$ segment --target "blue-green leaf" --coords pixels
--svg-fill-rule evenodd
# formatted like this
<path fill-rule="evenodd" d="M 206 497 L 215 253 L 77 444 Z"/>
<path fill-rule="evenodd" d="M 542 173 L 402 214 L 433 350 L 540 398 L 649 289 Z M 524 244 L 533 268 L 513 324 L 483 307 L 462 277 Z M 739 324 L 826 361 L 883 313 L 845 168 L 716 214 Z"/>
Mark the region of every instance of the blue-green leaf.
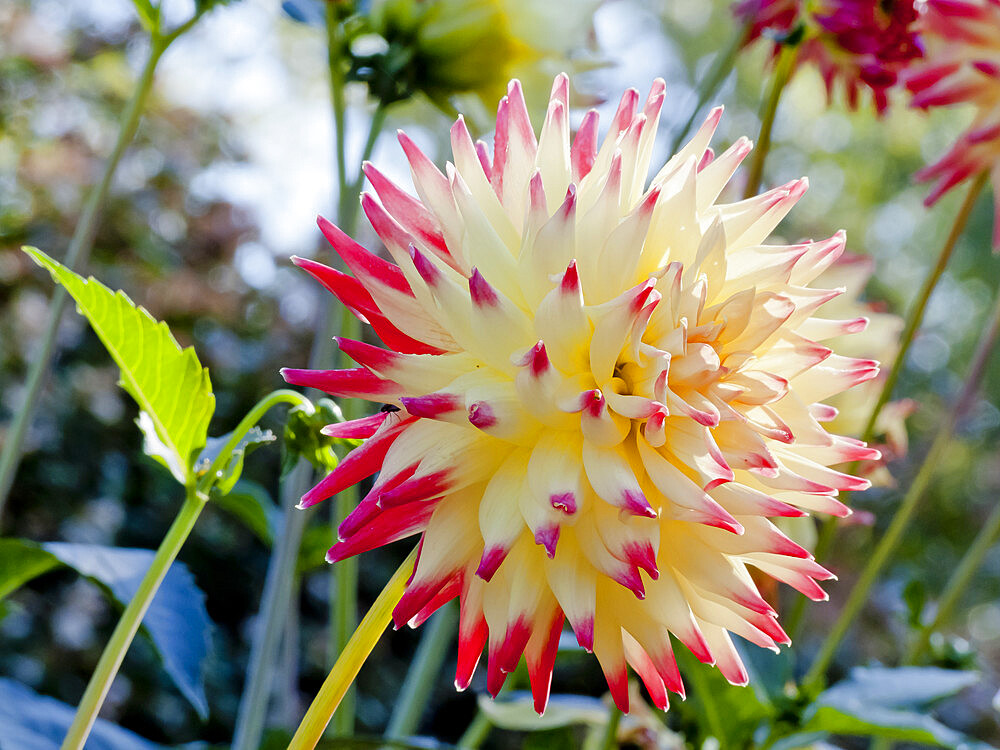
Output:
<path fill-rule="evenodd" d="M 142 630 L 150 639 L 168 675 L 202 718 L 207 717 L 208 709 L 204 686 L 204 669 L 210 646 L 211 625 L 204 603 L 204 595 L 195 583 L 191 574 L 183 563 L 175 562 L 168 571 L 143 620 Z M 0 539 L 0 559 L 25 560 L 30 562 L 10 566 L 0 578 L 0 595 L 4 595 L 31 578 L 61 564 L 70 567 L 98 584 L 115 602 L 124 607 L 134 596 L 144 574 L 151 564 L 155 553 L 150 550 L 52 542 L 39 545 L 23 540 Z"/>
<path fill-rule="evenodd" d="M 192 348 L 181 349 L 165 323 L 156 321 L 145 309 L 136 306 L 123 292 L 113 292 L 94 278 L 84 279 L 34 247 L 25 247 L 24 251 L 34 260 L 49 271 L 55 281 L 63 286 L 73 298 L 120 369 L 122 387 L 136 400 L 145 416 L 140 415 L 140 425 L 145 435 L 147 452 L 170 470 L 179 483 L 188 484 L 193 478 L 193 461 L 206 442 L 208 424 L 214 410 L 215 402 L 207 369 L 203 368 Z"/>
<path fill-rule="evenodd" d="M 929 667 L 906 666 L 897 668 L 877 667 L 856 667 L 851 670 L 849 678 L 838 683 L 827 690 L 819 697 L 818 702 L 833 705 L 842 705 L 851 700 L 897 708 L 916 708 L 955 694 L 979 681 L 981 676 L 975 672 Z"/>
<path fill-rule="evenodd" d="M 7 750 L 29 749 L 36 750 L 58 750 L 75 714 L 75 708 L 53 698 L 37 694 L 28 687 L 9 679 L 0 678 L 0 748 Z M 161 750 L 163 746 L 155 744 L 106 720 L 98 718 L 87 740 L 87 750 Z"/>
<path fill-rule="evenodd" d="M 802 730 L 861 736 L 874 736 L 952 748 L 984 748 L 989 747 L 943 725 L 933 718 L 921 707 L 952 695 L 978 681 L 979 677 L 976 673 L 930 667 L 872 668 L 857 667 L 852 670 L 849 678 L 838 683 L 820 695 L 805 713 Z"/>

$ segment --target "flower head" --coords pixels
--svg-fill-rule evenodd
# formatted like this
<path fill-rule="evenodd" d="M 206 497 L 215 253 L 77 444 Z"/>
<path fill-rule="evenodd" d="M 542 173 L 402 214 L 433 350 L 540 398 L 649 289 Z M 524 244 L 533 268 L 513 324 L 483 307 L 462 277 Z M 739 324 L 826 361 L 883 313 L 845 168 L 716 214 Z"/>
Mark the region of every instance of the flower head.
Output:
<path fill-rule="evenodd" d="M 457 94 L 474 93 L 490 107 L 503 94 L 506 82 L 516 75 L 542 86 L 542 96 L 553 74 L 571 65 L 571 57 L 584 46 L 589 32 L 593 10 L 599 0 L 585 0 L 568 4 L 551 3 L 540 0 L 374 0 L 370 17 L 375 31 L 405 52 L 399 59 L 399 68 L 392 70 L 394 79 L 408 81 L 409 88 L 421 90 L 435 101 Z"/>
<path fill-rule="evenodd" d="M 390 405 L 371 417 L 327 428 L 328 435 L 367 438 L 302 500 L 309 506 L 379 471 L 370 491 L 345 521 L 327 559 L 334 561 L 419 533 L 420 560 L 394 615 L 397 625 L 418 624 L 450 598 L 461 598 L 457 687 L 468 687 L 483 647 L 488 644 L 487 687 L 494 695 L 524 654 L 538 711 L 544 710 L 560 632 L 567 619 L 580 644 L 598 657 L 618 706 L 628 708 L 626 663 L 642 677 L 656 706 L 667 707 L 667 690 L 683 694 L 669 633 L 736 684 L 748 681 L 730 632 L 770 649 L 789 641 L 749 574 L 751 566 L 815 599 L 827 598 L 816 582 L 832 576 L 768 519 L 811 511 L 847 515 L 837 491 L 864 489 L 869 482 L 828 468 L 832 464 L 878 456 L 862 443 L 827 433 L 825 399 L 877 374 L 875 361 L 837 356 L 820 341 L 860 329 L 856 321 L 819 318 L 818 309 L 842 292 L 809 286 L 843 251 L 844 236 L 784 247 L 764 241 L 807 188 L 804 178 L 734 204 L 715 201 L 752 146 L 742 137 L 717 158 L 708 146 L 722 112 L 716 108 L 690 142 L 649 180 L 647 176 L 665 86 L 658 80 L 644 103 L 634 89 L 626 92 L 602 142 L 596 112 L 589 111 L 571 142 L 565 76 L 557 77 L 542 130 L 536 139 L 516 80 L 499 104 L 493 150 L 472 140 L 461 118 L 451 130 L 453 160 L 443 174 L 402 134 L 418 197 L 410 196 L 369 164 L 365 168 L 376 195 L 365 195 L 361 205 L 395 262 L 382 260 L 321 219 L 321 228 L 355 276 L 349 276 L 311 261 L 296 260 L 373 328 L 389 349 L 341 339 L 340 346 L 360 367 L 341 371 L 284 370 L 288 382 Z"/>
<path fill-rule="evenodd" d="M 972 104 L 976 109 L 972 124 L 941 159 L 917 173 L 918 179 L 931 181 L 935 184 L 925 203 L 933 204 L 946 192 L 969 177 L 988 170 L 991 174 L 996 203 L 993 244 L 1000 249 L 1000 192 L 995 187 L 1000 184 L 1000 0 L 928 0 L 921 22 L 923 36 L 927 49 L 926 60 L 909 74 L 905 83 L 913 95 L 913 105 L 922 109 L 966 103 Z"/>
<path fill-rule="evenodd" d="M 914 26 L 918 16 L 914 0 L 891 0 L 884 2 L 869 0 L 818 0 L 807 5 L 800 0 L 743 0 L 734 6 L 735 14 L 749 24 L 748 42 L 767 35 L 775 39 L 775 54 L 785 42 L 799 44 L 798 64 L 811 63 L 816 65 L 826 85 L 828 96 L 832 97 L 833 91 L 838 82 L 844 87 L 848 106 L 856 110 L 862 90 L 868 89 L 880 114 L 888 108 L 888 91 L 895 86 L 902 71 L 922 54 Z"/>

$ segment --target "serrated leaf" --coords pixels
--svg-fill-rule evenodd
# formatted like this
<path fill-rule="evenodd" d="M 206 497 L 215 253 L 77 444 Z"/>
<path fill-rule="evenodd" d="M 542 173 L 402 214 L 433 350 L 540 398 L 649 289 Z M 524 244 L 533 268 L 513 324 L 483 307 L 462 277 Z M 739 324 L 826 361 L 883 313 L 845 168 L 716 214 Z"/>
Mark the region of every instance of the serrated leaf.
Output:
<path fill-rule="evenodd" d="M 0 748 L 6 749 L 29 748 L 33 750 L 58 750 L 74 718 L 75 708 L 53 698 L 36 693 L 26 686 L 10 679 L 0 678 Z M 105 719 L 98 718 L 87 740 L 87 750 L 164 750 L 164 746 L 156 744 L 120 727 Z"/>
<path fill-rule="evenodd" d="M 254 426 L 245 434 L 232 451 L 229 459 L 211 486 L 223 495 L 231 491 L 241 474 L 245 457 L 254 450 L 262 445 L 276 440 L 276 436 L 269 430 L 263 430 L 258 426 Z M 232 433 L 228 433 L 220 437 L 207 439 L 205 447 L 196 461 L 195 470 L 199 478 L 207 472 L 228 442 Z"/>
<path fill-rule="evenodd" d="M 204 603 L 204 595 L 195 583 L 191 574 L 183 563 L 175 562 L 168 571 L 142 622 L 142 630 L 150 639 L 167 673 L 180 691 L 202 717 L 207 717 L 208 708 L 204 687 L 204 669 L 210 645 L 209 637 L 211 625 Z M 0 588 L 3 596 L 17 587 L 9 585 L 16 580 L 18 585 L 61 564 L 70 567 L 95 582 L 114 601 L 123 607 L 134 597 L 143 576 L 151 564 L 155 553 L 150 550 L 52 542 L 40 545 L 20 539 L 0 539 L 0 561 L 19 558 L 33 561 L 12 572 L 4 568 L 0 582 L 7 581 L 7 589 Z M 43 557 L 48 563 L 41 564 Z"/>
<path fill-rule="evenodd" d="M 152 429 L 146 434 L 155 459 L 167 467 L 179 482 L 186 484 L 193 480 L 192 466 L 195 457 L 205 444 L 209 420 L 213 414 L 215 402 L 207 369 L 203 368 L 192 348 L 181 349 L 165 323 L 156 321 L 145 309 L 138 307 L 121 291 L 114 292 L 92 277 L 86 280 L 35 248 L 25 247 L 24 251 L 37 263 L 48 270 L 56 282 L 62 285 L 76 301 L 78 310 L 85 316 L 120 369 L 120 383 L 148 416 Z"/>

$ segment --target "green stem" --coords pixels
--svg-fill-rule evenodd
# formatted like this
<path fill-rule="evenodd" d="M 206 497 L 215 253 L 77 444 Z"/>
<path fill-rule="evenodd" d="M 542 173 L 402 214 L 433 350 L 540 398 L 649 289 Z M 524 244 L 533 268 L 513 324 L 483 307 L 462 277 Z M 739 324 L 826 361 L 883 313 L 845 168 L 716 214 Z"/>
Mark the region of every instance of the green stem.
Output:
<path fill-rule="evenodd" d="M 488 736 L 492 728 L 492 722 L 482 710 L 478 710 L 473 720 L 469 725 L 458 741 L 456 747 L 460 750 L 475 750 L 480 747 Z"/>
<path fill-rule="evenodd" d="M 690 682 L 696 694 L 704 706 L 708 728 L 719 742 L 719 750 L 726 750 L 729 746 L 728 739 L 725 729 L 725 723 L 713 695 L 711 687 L 705 675 L 705 667 L 696 663 L 693 668 L 686 671 L 684 675 Z"/>
<path fill-rule="evenodd" d="M 261 623 L 252 642 L 248 678 L 241 701 L 234 738 L 233 747 L 242 750 L 258 747 L 262 736 L 278 652 L 294 585 L 295 570 L 307 516 L 294 507 L 311 484 L 313 476 L 308 464 L 301 462 L 280 484 L 280 500 L 283 514 L 282 531 L 270 558 L 261 601 Z M 344 95 L 343 54 L 343 38 L 335 3 L 327 3 L 328 58 L 335 137 L 336 168 L 338 187 L 337 223 L 351 234 L 358 208 L 345 200 L 350 193 L 346 172 L 346 140 L 345 136 L 346 104 Z M 318 329 L 310 351 L 309 368 L 326 366 L 333 358 L 332 336 L 338 327 L 332 311 L 331 296 L 324 295 L 318 313 Z M 356 561 L 350 560 L 338 564 L 340 575 L 349 574 L 354 583 L 341 587 L 346 591 L 356 591 Z M 350 627 L 356 622 L 356 605 L 342 608 L 351 612 Z M 353 494 L 346 493 L 352 508 L 357 502 L 356 489 Z M 353 329 L 344 335 L 357 339 L 360 335 Z M 353 709 L 346 706 L 340 713 L 353 716 Z M 373 136 L 368 136 L 373 145 L 366 147 L 366 159 L 374 145 Z M 345 414 L 350 417 L 350 407 L 345 403 Z M 349 697 L 344 702 L 350 704 L 353 698 Z M 348 630 L 344 642 L 351 636 Z M 340 324 L 341 333 L 347 330 Z"/>
<path fill-rule="evenodd" d="M 752 28 L 752 23 L 747 22 L 734 37 L 729 47 L 714 60 L 711 68 L 699 86 L 699 98 L 688 119 L 678 131 L 673 141 L 670 151 L 671 155 L 677 152 L 687 136 L 695 120 L 704 107 L 715 94 L 732 71 L 737 57 L 740 51 L 747 42 Z"/>
<path fill-rule="evenodd" d="M 475 750 L 483 744 L 489 735 L 493 727 L 492 723 L 481 707 L 477 707 L 477 712 L 473 720 L 463 733 L 456 744 L 457 750 Z M 505 681 L 494 700 L 506 695 L 510 691 L 519 689 L 524 684 L 523 673 L 520 666 L 515 672 L 511 673 Z"/>
<path fill-rule="evenodd" d="M 842 640 L 866 601 L 871 589 L 902 537 L 920 501 L 925 494 L 947 448 L 958 420 L 969 407 L 974 399 L 1000 330 L 1000 296 L 999 294 L 990 321 L 979 341 L 962 390 L 953 408 L 946 410 L 942 423 L 929 451 L 886 532 L 875 549 L 832 629 L 826 638 L 803 681 L 803 691 L 812 695 L 822 684 L 828 667 Z"/>
<path fill-rule="evenodd" d="M 232 747 L 236 750 L 256 750 L 260 745 L 265 722 L 272 683 L 272 675 L 288 608 L 292 605 L 293 580 L 303 531 L 309 515 L 294 508 L 301 496 L 300 487 L 308 487 L 312 475 L 310 464 L 301 460 L 281 486 L 282 525 L 270 558 L 261 599 L 262 619 L 252 641 L 247 680 L 240 703 Z"/>
<path fill-rule="evenodd" d="M 617 738 L 617 734 L 620 723 L 624 713 L 616 706 L 612 706 L 609 715 L 608 720 L 605 726 L 602 740 L 600 746 L 601 750 L 613 750 L 618 747 Z"/>
<path fill-rule="evenodd" d="M 187 29 L 175 31 L 165 37 L 155 32 L 151 37 L 149 52 L 132 95 L 122 113 L 116 142 L 105 164 L 100 180 L 88 195 L 62 263 L 75 272 L 86 262 L 92 249 L 100 212 L 106 200 L 114 174 L 125 150 L 132 141 L 151 91 L 157 64 L 171 42 Z M 25 387 L 25 396 L 6 436 L 0 458 L 0 520 L 22 456 L 23 441 L 35 410 L 53 356 L 60 319 L 68 299 L 68 293 L 59 285 L 50 301 L 46 327 L 34 361 L 30 365 Z"/>
<path fill-rule="evenodd" d="M 261 419 L 270 409 L 279 404 L 284 403 L 305 408 L 311 413 L 315 411 L 312 402 L 301 393 L 287 389 L 278 389 L 259 400 L 244 417 L 232 432 L 227 442 L 206 471 L 199 480 L 199 489 L 206 492 L 221 474 L 231 457 L 234 450 L 245 436 Z"/>
<path fill-rule="evenodd" d="M 393 575 L 357 628 L 324 682 L 295 733 L 287 750 L 311 750 L 319 741 L 365 661 L 391 620 L 391 613 L 403 595 L 407 581 L 412 574 L 417 555 L 416 546 Z"/>
<path fill-rule="evenodd" d="M 301 462 L 293 470 L 290 481 L 283 484 L 281 501 L 284 511 L 282 524 L 268 568 L 262 598 L 262 610 L 273 616 L 265 616 L 252 642 L 247 679 L 238 712 L 233 747 L 245 749 L 258 748 L 263 730 L 270 684 L 269 670 L 274 660 L 282 633 L 281 625 L 283 621 L 278 615 L 287 612 L 294 587 L 288 584 L 297 561 L 299 544 L 307 514 L 296 512 L 293 507 L 301 495 L 296 489 L 296 483 L 308 484 L 311 474 L 308 464 Z M 256 424 L 268 409 L 280 403 L 286 403 L 312 407 L 311 402 L 300 393 L 285 388 L 273 392 L 259 402 L 240 423 L 226 447 L 230 451 L 244 434 Z M 207 476 L 213 476 L 211 467 Z"/>
<path fill-rule="evenodd" d="M 328 3 L 326 11 L 327 46 L 331 104 L 334 119 L 336 164 L 338 190 L 337 207 L 337 224 L 348 235 L 355 233 L 358 214 L 357 196 L 364 178 L 360 165 L 355 177 L 349 181 L 346 165 L 346 123 L 345 80 L 343 65 L 345 42 L 341 21 L 334 3 Z M 330 578 L 330 622 L 328 659 L 332 664 L 344 650 L 357 624 L 357 594 L 358 566 L 356 558 L 350 558 L 337 564 Z M 350 736 L 354 731 L 355 700 L 353 686 L 343 699 L 341 707 L 334 718 L 334 730 L 337 735 Z M 358 505 L 360 497 L 357 486 L 352 486 L 337 496 L 332 519 L 334 539 L 341 521 Z M 387 108 L 380 102 L 373 116 L 361 159 L 362 164 L 371 156 L 384 123 Z M 361 335 L 360 323 L 348 309 L 341 310 L 339 332 L 344 338 L 359 339 Z M 353 400 L 346 400 L 342 406 L 346 420 L 360 416 L 360 406 Z M 325 331 L 319 354 L 325 358 L 333 352 L 327 349 L 332 331 Z M 335 318 L 326 306 L 325 327 L 329 328 Z"/>
<path fill-rule="evenodd" d="M 935 615 L 931 622 L 922 628 L 906 652 L 902 661 L 906 664 L 916 664 L 925 654 L 930 643 L 931 635 L 940 630 L 950 619 L 958 602 L 986 557 L 1000 537 L 1000 503 L 997 503 L 989 516 L 948 581 L 938 604 Z"/>
<path fill-rule="evenodd" d="M 983 172 L 973 181 L 957 214 L 935 264 L 928 274 L 908 313 L 905 327 L 901 336 L 899 348 L 876 402 L 871 411 L 860 439 L 868 443 L 874 438 L 877 421 L 883 408 L 890 400 L 916 334 L 920 327 L 931 296 L 946 268 L 977 200 L 986 183 L 987 173 Z M 822 524 L 814 552 L 816 559 L 825 559 L 832 544 L 838 524 L 838 519 L 829 516 Z M 787 632 L 792 639 L 796 638 L 802 623 L 806 602 L 806 598 L 798 598 L 789 616 Z M 856 463 L 849 473 L 853 473 Z"/>
<path fill-rule="evenodd" d="M 978 198 L 987 181 L 988 173 L 984 171 L 973 181 L 958 212 L 934 266 L 929 273 L 907 317 L 907 322 L 901 337 L 899 350 L 863 431 L 862 439 L 869 442 L 874 436 L 875 426 L 882 409 L 891 397 L 916 334 L 923 320 L 924 314 L 931 296 L 946 268 Z"/>
<path fill-rule="evenodd" d="M 745 200 L 756 195 L 762 178 L 765 161 L 770 151 L 773 126 L 781 96 L 794 71 L 798 52 L 798 47 L 783 46 L 776 63 L 769 90 L 761 115 L 761 128 L 751 159 L 747 181 L 743 196 Z"/>
<path fill-rule="evenodd" d="M 334 126 L 337 185 L 337 223 L 345 233 L 353 235 L 358 207 L 351 194 L 346 164 L 346 125 L 345 78 L 343 65 L 346 43 L 341 22 L 334 3 L 326 3 L 326 22 L 329 84 Z M 327 649 L 327 663 L 333 665 L 342 653 L 357 622 L 357 589 L 358 571 L 356 558 L 348 558 L 335 566 L 329 578 L 329 627 Z M 355 694 L 350 684 L 334 719 L 334 731 L 337 735 L 348 736 L 354 734 Z M 338 537 L 337 527 L 357 504 L 359 497 L 357 489 L 352 487 L 337 495 L 332 506 L 332 535 L 335 541 Z M 360 324 L 345 306 L 340 312 L 339 325 L 335 330 L 344 338 L 360 339 Z M 338 317 L 333 314 L 333 299 L 328 297 L 324 325 L 326 332 L 325 339 L 330 340 Z M 356 408 L 350 399 L 341 404 L 345 419 L 352 419 Z M 339 365 L 344 368 L 346 357 L 341 352 Z"/>
<path fill-rule="evenodd" d="M 448 604 L 436 613 L 424 632 L 397 699 L 385 736 L 390 739 L 403 739 L 415 733 L 419 727 L 420 718 L 432 693 L 432 688 L 441 670 L 457 627 L 457 615 L 454 605 Z"/>
<path fill-rule="evenodd" d="M 331 664 L 340 656 L 357 624 L 357 602 L 358 564 L 356 556 L 338 562 L 330 578 L 331 625 L 328 659 Z M 338 222 L 345 233 L 354 233 L 358 212 L 357 196 L 363 180 L 363 173 L 360 168 L 355 179 L 350 185 L 341 185 Z M 334 718 L 333 727 L 337 735 L 346 737 L 354 733 L 355 697 L 353 686 L 344 699 L 342 706 Z M 337 495 L 335 505 L 333 534 L 336 540 L 338 526 L 356 506 L 360 500 L 359 488 L 355 484 Z M 361 160 L 363 164 L 371 155 L 385 120 L 386 108 L 380 103 L 373 116 Z M 361 323 L 345 306 L 341 312 L 340 336 L 356 340 L 361 338 Z M 361 416 L 362 404 L 356 399 L 346 399 L 342 405 L 345 418 L 350 420 Z M 338 151 L 342 151 L 343 132 L 338 130 Z M 349 366 L 345 360 L 340 366 Z"/>
<path fill-rule="evenodd" d="M 147 610 L 168 570 L 191 531 L 207 500 L 207 496 L 193 487 L 188 487 L 184 503 L 158 549 L 134 596 L 127 606 L 103 652 L 77 709 L 76 714 L 62 745 L 62 750 L 81 750 L 85 743 L 118 670 Z"/>

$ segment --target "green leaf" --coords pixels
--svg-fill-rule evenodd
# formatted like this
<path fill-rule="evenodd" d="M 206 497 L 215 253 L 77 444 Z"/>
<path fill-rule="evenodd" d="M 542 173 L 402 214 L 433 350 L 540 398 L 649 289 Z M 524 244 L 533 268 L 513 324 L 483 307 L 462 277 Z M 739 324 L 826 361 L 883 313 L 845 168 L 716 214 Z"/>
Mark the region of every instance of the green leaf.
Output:
<path fill-rule="evenodd" d="M 905 666 L 896 668 L 878 667 L 856 667 L 851 670 L 849 678 L 834 685 L 819 696 L 817 703 L 829 705 L 846 705 L 849 700 L 857 700 L 867 703 L 896 708 L 914 708 L 926 705 L 952 695 L 976 683 L 982 678 L 975 672 L 926 667 Z"/>
<path fill-rule="evenodd" d="M 0 678 L 0 748 L 6 749 L 29 748 L 36 750 L 58 750 L 72 722 L 75 712 L 73 707 L 48 696 L 39 695 L 26 686 L 10 679 Z M 155 744 L 104 719 L 98 718 L 87 740 L 87 750 L 165 750 L 164 746 Z"/>
<path fill-rule="evenodd" d="M 276 440 L 276 436 L 269 430 L 263 430 L 255 425 L 245 434 L 232 451 L 230 457 L 211 487 L 223 495 L 229 493 L 240 477 L 245 457 L 259 446 Z M 228 443 L 232 434 L 231 432 L 220 437 L 208 438 L 205 446 L 196 462 L 195 471 L 199 478 L 206 473 Z"/>
<path fill-rule="evenodd" d="M 676 648 L 675 653 L 681 673 L 688 688 L 687 700 L 672 702 L 671 710 L 684 720 L 684 734 L 692 738 L 697 737 L 697 745 L 713 735 L 725 746 L 735 747 L 752 746 L 755 733 L 763 722 L 771 720 L 777 712 L 775 707 L 768 702 L 765 691 L 757 687 L 731 685 L 716 668 L 701 663 L 685 648 Z M 726 737 L 720 737 L 714 732 L 713 725 L 720 721 Z"/>
<path fill-rule="evenodd" d="M 84 279 L 37 249 L 25 246 L 24 251 L 34 260 L 49 271 L 55 281 L 65 287 L 120 369 L 122 387 L 134 398 L 147 417 L 139 416 L 150 455 L 168 468 L 178 481 L 185 485 L 193 480 L 192 463 L 206 441 L 208 424 L 214 410 L 215 402 L 207 369 L 203 368 L 192 348 L 181 349 L 165 323 L 156 321 L 145 309 L 136 306 L 123 292 L 113 292 L 94 278 Z"/>
<path fill-rule="evenodd" d="M 242 478 L 229 493 L 222 495 L 212 494 L 212 504 L 230 514 L 242 522 L 265 544 L 269 546 L 273 544 L 279 511 L 262 485 Z M 329 542 L 329 532 L 323 534 Z"/>
<path fill-rule="evenodd" d="M 928 715 L 908 710 L 898 710 L 875 705 L 856 703 L 845 709 L 821 705 L 802 729 L 806 732 L 824 732 L 835 734 L 886 738 L 899 741 L 916 742 L 934 746 L 970 750 L 977 747 L 985 750 L 991 746 L 976 741 L 959 732 L 945 726 Z"/>
<path fill-rule="evenodd" d="M 302 574 L 328 566 L 325 557 L 327 551 L 335 541 L 330 528 L 313 524 L 306 527 L 300 546 L 297 564 L 297 573 Z"/>
<path fill-rule="evenodd" d="M 50 554 L 39 548 L 27 545 L 19 540 L 13 539 L 0 539 L 0 599 L 5 597 L 28 581 L 58 566 L 59 562 Z"/>
<path fill-rule="evenodd" d="M 927 601 L 927 592 L 926 587 L 922 580 L 918 578 L 914 578 L 909 581 L 904 588 L 902 596 L 907 609 L 907 623 L 911 628 L 916 629 L 921 628 L 923 621 L 922 615 Z"/>
<path fill-rule="evenodd" d="M 852 670 L 849 677 L 822 693 L 805 713 L 802 731 L 823 731 L 835 734 L 884 737 L 901 741 L 917 742 L 944 747 L 984 748 L 988 747 L 934 720 L 923 707 L 933 702 L 952 695 L 977 682 L 980 676 L 975 673 L 929 667 L 871 668 L 856 667 Z"/>
<path fill-rule="evenodd" d="M 521 745 L 522 750 L 576 750 L 581 745 L 573 732 L 568 726 L 556 729 L 534 732 L 525 737 Z"/>
<path fill-rule="evenodd" d="M 191 574 L 183 563 L 175 562 L 168 571 L 143 620 L 141 629 L 150 639 L 167 673 L 180 691 L 202 717 L 207 717 L 208 708 L 204 687 L 204 669 L 210 645 L 211 622 L 205 609 L 204 595 L 195 583 Z M 61 564 L 72 568 L 95 583 L 115 602 L 123 607 L 132 599 L 155 554 L 152 550 L 108 547 L 96 545 L 59 543 L 38 544 L 19 539 L 0 539 L 0 561 L 15 559 L 30 559 L 34 561 L 10 573 L 5 565 L 0 581 L 7 585 L 1 592 L 6 594 L 27 580 Z"/>
<path fill-rule="evenodd" d="M 159 25 L 159 9 L 154 7 L 149 0 L 132 0 L 137 13 L 143 26 L 147 32 L 151 33 L 157 29 Z"/>
<path fill-rule="evenodd" d="M 333 439 L 322 434 L 320 430 L 328 424 L 344 421 L 341 410 L 332 400 L 324 398 L 316 403 L 314 412 L 310 413 L 302 405 L 289 410 L 283 434 L 282 476 L 286 475 L 295 465 L 300 458 L 306 459 L 318 470 L 328 472 L 337 467 L 338 459 L 333 447 L 338 446 L 345 452 L 362 442 L 357 440 Z"/>

